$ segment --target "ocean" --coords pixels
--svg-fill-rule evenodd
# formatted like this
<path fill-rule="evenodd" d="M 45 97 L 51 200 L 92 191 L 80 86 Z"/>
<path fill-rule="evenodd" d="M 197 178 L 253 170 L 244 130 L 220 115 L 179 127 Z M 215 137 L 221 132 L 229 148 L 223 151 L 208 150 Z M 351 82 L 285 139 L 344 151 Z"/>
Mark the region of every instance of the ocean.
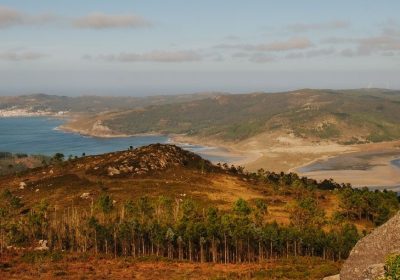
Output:
<path fill-rule="evenodd" d="M 76 156 L 81 156 L 83 152 L 87 155 L 92 155 L 123 150 L 127 150 L 130 146 L 137 147 L 155 143 L 169 143 L 170 139 L 166 136 L 141 136 L 114 138 L 104 138 L 85 136 L 75 133 L 66 132 L 56 129 L 66 120 L 46 117 L 14 117 L 10 118 L 0 118 L 0 151 L 5 152 L 50 155 L 57 153 L 63 153 L 67 158 L 69 155 Z M 181 147 L 199 154 L 205 158 L 213 162 L 229 163 L 238 159 L 231 157 L 226 153 L 221 153 L 220 149 L 216 147 L 210 147 L 186 144 L 180 144 Z"/>

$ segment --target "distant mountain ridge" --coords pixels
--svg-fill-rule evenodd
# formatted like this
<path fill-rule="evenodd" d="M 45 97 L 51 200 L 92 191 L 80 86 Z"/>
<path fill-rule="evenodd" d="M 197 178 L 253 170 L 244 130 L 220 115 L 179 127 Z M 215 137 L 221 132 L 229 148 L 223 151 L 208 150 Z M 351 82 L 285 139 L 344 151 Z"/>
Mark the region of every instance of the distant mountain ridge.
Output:
<path fill-rule="evenodd" d="M 174 104 L 152 105 L 140 110 L 134 110 L 123 112 L 103 122 L 108 128 L 121 133 L 130 134 L 154 132 L 186 134 L 192 136 L 210 137 L 228 141 L 240 141 L 263 133 L 274 132 L 291 133 L 299 137 L 314 140 L 330 140 L 346 144 L 387 141 L 400 139 L 400 117 L 397 113 L 400 109 L 400 91 L 379 89 L 341 90 L 322 90 L 305 89 L 288 92 L 272 93 L 257 93 L 213 96 L 209 98 Z"/>
<path fill-rule="evenodd" d="M 84 113 L 84 118 L 79 118 L 70 126 L 66 125 L 70 130 L 90 134 L 93 126 L 100 121 L 102 125 L 110 131 L 109 135 L 130 135 L 147 133 L 182 134 L 189 136 L 209 138 L 230 142 L 236 142 L 251 138 L 263 133 L 289 134 L 312 141 L 331 141 L 343 144 L 353 144 L 400 140 L 400 117 L 397 113 L 400 109 L 400 90 L 393 90 L 372 88 L 368 89 L 334 90 L 326 89 L 302 89 L 288 92 L 235 94 L 209 93 L 169 96 L 133 97 L 105 97 L 93 96 L 71 97 L 40 94 L 11 97 L 0 97 L 0 110 L 25 109 L 31 112 L 66 112 L 73 116 Z"/>
<path fill-rule="evenodd" d="M 123 110 L 142 107 L 152 105 L 182 102 L 206 98 L 221 94 L 219 93 L 200 93 L 176 95 L 163 95 L 144 97 L 122 96 L 78 96 L 74 97 L 68 96 L 51 95 L 40 93 L 36 94 L 15 96 L 0 96 L 0 110 L 15 108 L 16 109 L 27 109 L 33 112 L 41 110 L 51 111 L 49 112 L 68 111 L 78 113 L 90 113 L 94 114 L 112 110 Z"/>

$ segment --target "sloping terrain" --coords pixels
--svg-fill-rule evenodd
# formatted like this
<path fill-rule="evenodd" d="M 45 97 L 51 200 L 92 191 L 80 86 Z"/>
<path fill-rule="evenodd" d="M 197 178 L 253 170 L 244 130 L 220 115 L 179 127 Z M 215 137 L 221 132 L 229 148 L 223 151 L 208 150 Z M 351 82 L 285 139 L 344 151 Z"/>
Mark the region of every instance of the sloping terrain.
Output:
<path fill-rule="evenodd" d="M 0 277 L 11 279 L 63 277 L 69 279 L 80 276 L 83 269 L 88 279 L 130 277 L 141 279 L 163 278 L 159 271 L 190 279 L 216 277 L 235 278 L 298 279 L 317 279 L 338 273 L 342 258 L 346 257 L 363 232 L 368 232 L 391 217 L 399 208 L 399 202 L 394 192 L 372 192 L 365 189 L 359 190 L 327 180 L 320 182 L 293 174 L 277 173 L 260 170 L 256 173 L 248 173 L 240 167 L 213 164 L 197 155 L 173 145 L 154 144 L 144 147 L 94 156 L 87 156 L 63 161 L 61 156 L 55 156 L 48 165 L 15 174 L 0 177 Z M 148 263 L 160 269 L 149 273 Z M 236 274 L 227 274 L 227 266 Z M 119 268 L 108 269 L 111 264 Z"/>
<path fill-rule="evenodd" d="M 346 144 L 386 141 L 400 139 L 400 117 L 396 113 L 400 108 L 400 92 L 384 90 L 313 90 L 305 89 L 291 92 L 279 93 L 263 93 L 228 95 L 224 95 L 177 104 L 170 104 L 149 106 L 144 109 L 123 112 L 103 121 L 106 126 L 119 133 L 130 134 L 156 132 L 169 134 L 174 133 L 196 136 L 202 136 L 230 141 L 240 141 L 265 132 L 280 132 L 284 135 L 290 133 L 303 138 L 322 140 L 331 140 Z"/>
<path fill-rule="evenodd" d="M 59 206 L 86 205 L 86 200 L 79 197 L 84 193 L 88 193 L 94 198 L 104 191 L 111 193 L 117 200 L 124 201 L 129 198 L 133 199 L 146 195 L 155 197 L 159 195 L 178 196 L 183 193 L 205 202 L 216 201 L 222 205 L 230 205 L 239 197 L 253 198 L 260 197 L 261 193 L 252 188 L 250 183 L 244 181 L 239 177 L 230 174 L 226 171 L 195 154 L 173 145 L 154 144 L 136 149 L 94 156 L 88 156 L 63 162 L 56 163 L 15 175 L 0 177 L 0 190 L 9 189 L 16 195 L 22 197 L 27 206 L 37 203 L 44 199 Z M 26 187 L 20 188 L 21 184 Z"/>
<path fill-rule="evenodd" d="M 40 155 L 15 154 L 7 152 L 0 152 L 0 176 L 8 174 L 12 174 L 18 172 L 24 171 L 30 168 L 33 168 L 41 166 L 46 162 L 49 161 L 49 157 L 44 156 Z"/>
<path fill-rule="evenodd" d="M 131 150 L 110 153 L 101 155 L 89 156 L 61 161 L 52 160 L 48 165 L 21 172 L 16 175 L 8 175 L 0 177 L 0 192 L 8 190 L 23 202 L 22 213 L 44 200 L 58 208 L 77 206 L 87 207 L 89 202 L 97 199 L 103 193 L 108 193 L 119 203 L 140 198 L 144 196 L 155 197 L 163 196 L 175 198 L 183 195 L 199 202 L 204 208 L 213 205 L 221 209 L 229 209 L 239 197 L 251 202 L 261 198 L 267 203 L 269 215 L 265 219 L 285 224 L 290 224 L 290 212 L 288 206 L 293 205 L 298 197 L 297 183 L 302 185 L 304 195 L 310 195 L 308 188 L 316 188 L 312 196 L 318 199 L 319 204 L 329 217 L 341 209 L 339 203 L 339 194 L 323 190 L 341 186 L 330 181 L 325 181 L 320 184 L 313 180 L 305 178 L 300 179 L 296 174 L 257 173 L 245 173 L 242 169 L 234 167 L 215 165 L 195 154 L 174 145 L 154 144 Z M 373 227 L 370 221 L 356 221 L 357 226 L 361 229 Z"/>
<path fill-rule="evenodd" d="M 139 108 L 144 106 L 155 105 L 184 102 L 206 98 L 211 96 L 218 95 L 218 93 L 199 93 L 197 94 L 173 95 L 142 97 L 133 97 L 129 96 L 123 97 L 99 96 L 80 96 L 76 97 L 39 94 L 16 96 L 4 96 L 0 97 L 0 110 L 8 110 L 23 109 L 30 112 L 43 111 L 52 112 L 67 111 L 77 113 L 98 113 L 113 110 L 123 110 L 135 108 Z"/>
<path fill-rule="evenodd" d="M 99 157 L 94 156 L 92 162 L 84 166 L 88 173 L 99 176 L 100 177 L 105 175 L 115 177 L 126 177 L 142 175 L 151 175 L 155 172 L 162 171 L 174 167 L 202 168 L 204 169 L 211 170 L 215 169 L 211 162 L 204 160 L 198 155 L 173 145 L 166 145 L 156 144 L 138 148 L 134 150 L 115 154 L 110 154 L 105 158 L 101 156 Z"/>

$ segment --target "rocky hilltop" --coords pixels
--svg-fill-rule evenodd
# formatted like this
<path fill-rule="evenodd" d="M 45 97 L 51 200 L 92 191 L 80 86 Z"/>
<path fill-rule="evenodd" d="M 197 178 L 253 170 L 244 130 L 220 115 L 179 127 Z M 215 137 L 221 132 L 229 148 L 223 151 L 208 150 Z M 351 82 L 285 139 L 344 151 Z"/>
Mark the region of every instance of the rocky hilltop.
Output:
<path fill-rule="evenodd" d="M 260 277 L 271 279 L 282 278 L 282 270 L 288 279 L 318 279 L 339 272 L 341 262 L 332 261 L 346 258 L 360 236 L 356 229 L 369 231 L 373 225 L 364 217 L 338 224 L 327 232 L 316 227 L 332 220 L 331 214 L 351 210 L 341 208 L 347 196 L 367 195 L 327 180 L 321 183 L 295 174 L 276 173 L 261 170 L 257 173 L 248 173 L 241 168 L 225 165 L 215 165 L 195 154 L 173 145 L 155 144 L 147 146 L 99 155 L 63 159 L 62 154 L 57 154 L 43 166 L 0 177 L 0 209 L 6 209 L 0 222 L 6 221 L 5 242 L 0 243 L 0 249 L 34 248 L 47 254 L 62 252 L 68 265 L 76 253 L 87 252 L 89 256 L 99 253 L 110 255 L 110 245 L 114 256 L 153 256 L 201 262 L 207 261 L 241 263 L 241 267 L 251 265 L 261 272 Z M 368 197 L 392 215 L 400 208 L 395 193 L 368 192 Z M 381 238 L 388 238 L 386 233 L 378 236 L 381 240 L 372 244 L 371 248 L 358 250 L 365 255 L 356 256 L 350 267 L 359 267 L 358 257 L 368 264 L 376 263 L 375 259 L 369 260 L 368 252 L 389 252 L 390 247 L 376 249 L 375 244 L 386 244 Z M 14 260 L 2 271 L 0 259 L 0 272 L 7 273 L 2 279 L 14 279 L 7 276 L 27 272 L 20 267 L 26 264 L 21 261 L 21 266 L 14 265 Z M 160 238 L 157 244 L 161 251 L 152 251 L 155 230 Z M 398 242 L 397 233 L 392 231 L 388 242 Z M 248 244 L 243 251 L 237 238 L 242 238 L 244 244 Z M 241 249 L 243 258 L 239 260 L 235 252 Z M 378 209 L 368 208 L 369 213 L 378 213 Z M 331 238 L 340 235 L 345 238 Z M 294 262 L 304 263 L 297 266 Z M 356 279 L 351 275 L 347 279 Z M 149 279 L 160 279 L 156 276 Z"/>
<path fill-rule="evenodd" d="M 151 174 L 173 167 L 178 167 L 201 168 L 210 170 L 215 168 L 210 161 L 202 159 L 199 155 L 174 145 L 158 144 L 153 144 L 147 146 L 141 147 L 127 151 L 112 153 L 106 155 L 90 157 L 92 159 L 85 167 L 88 174 L 100 176 L 117 177 L 124 177 Z"/>
<path fill-rule="evenodd" d="M 86 205 L 85 200 L 81 197 L 96 199 L 101 193 L 108 192 L 121 202 L 129 198 L 133 199 L 146 195 L 156 196 L 163 195 L 175 196 L 184 193 L 203 200 L 208 201 L 212 197 L 208 194 L 213 193 L 213 198 L 221 203 L 230 205 L 242 193 L 251 198 L 261 196 L 258 192 L 250 190 L 251 184 L 230 173 L 228 169 L 216 165 L 196 154 L 174 145 L 160 144 L 153 144 L 147 146 L 136 148 L 131 147 L 126 150 L 97 155 L 85 156 L 77 158 L 70 158 L 64 161 L 53 158 L 50 162 L 43 166 L 0 177 L 0 194 L 5 190 L 10 190 L 18 197 L 23 200 L 27 208 L 45 199 L 50 203 L 66 206 L 75 205 Z M 231 195 L 226 195 L 221 185 L 234 187 Z"/>
<path fill-rule="evenodd" d="M 360 240 L 352 250 L 349 257 L 344 264 L 340 274 L 340 280 L 375 280 L 382 276 L 384 269 L 385 260 L 389 254 L 400 254 L 400 212 L 386 223 L 373 231 L 372 233 Z"/>

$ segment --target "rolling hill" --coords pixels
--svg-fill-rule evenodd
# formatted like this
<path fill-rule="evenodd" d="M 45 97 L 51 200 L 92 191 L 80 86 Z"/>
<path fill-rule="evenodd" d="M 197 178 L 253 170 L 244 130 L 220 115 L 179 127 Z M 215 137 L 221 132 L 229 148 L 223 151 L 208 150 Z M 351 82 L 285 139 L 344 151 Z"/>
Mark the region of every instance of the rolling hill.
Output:
<path fill-rule="evenodd" d="M 290 92 L 223 95 L 180 103 L 147 106 L 139 109 L 124 111 L 103 120 L 103 124 L 118 133 L 133 134 L 155 132 L 169 134 L 185 134 L 191 136 L 199 136 L 234 142 L 244 140 L 265 132 L 272 133 L 276 132 L 284 134 L 292 133 L 299 137 L 314 140 L 330 140 L 344 144 L 351 144 L 387 141 L 400 139 L 400 116 L 396 113 L 400 108 L 400 92 L 379 89 L 343 90 L 317 90 L 306 89 Z"/>
<path fill-rule="evenodd" d="M 59 155 L 44 166 L 0 177 L 0 246 L 2 257 L 0 261 L 0 274 L 10 279 L 21 277 L 21 273 L 43 277 L 65 276 L 60 264 L 74 267 L 71 272 L 80 276 L 78 267 L 83 267 L 94 278 L 104 274 L 108 265 L 122 265 L 127 269 L 113 271 L 115 277 L 131 277 L 140 275 L 141 279 L 164 278 L 146 270 L 146 262 L 154 260 L 176 261 L 169 267 L 171 275 L 181 275 L 182 271 L 193 270 L 192 264 L 198 262 L 197 277 L 209 278 L 221 275 L 229 277 L 221 264 L 225 264 L 240 277 L 256 278 L 260 277 L 300 279 L 318 279 L 338 272 L 341 264 L 340 260 L 346 258 L 356 241 L 365 233 L 389 219 L 399 208 L 399 202 L 394 192 L 372 192 L 365 189 L 359 190 L 327 180 L 319 182 L 290 173 L 276 173 L 260 170 L 256 173 L 245 172 L 240 166 L 215 165 L 195 154 L 173 145 L 152 144 L 148 146 L 100 155 L 63 160 Z M 212 273 L 206 263 L 211 263 L 218 273 Z M 167 268 L 161 263 L 157 262 L 163 272 Z"/>
<path fill-rule="evenodd" d="M 125 97 L 101 96 L 80 96 L 74 97 L 43 94 L 38 94 L 15 96 L 0 96 L 0 110 L 11 110 L 22 109 L 34 113 L 39 111 L 43 111 L 51 113 L 64 112 L 92 114 L 96 114 L 106 111 L 119 110 L 123 110 L 153 105 L 158 105 L 172 103 L 186 102 L 217 95 L 220 93 L 195 93 L 197 94 L 166 95 L 143 97 L 133 97 L 129 96 Z"/>

